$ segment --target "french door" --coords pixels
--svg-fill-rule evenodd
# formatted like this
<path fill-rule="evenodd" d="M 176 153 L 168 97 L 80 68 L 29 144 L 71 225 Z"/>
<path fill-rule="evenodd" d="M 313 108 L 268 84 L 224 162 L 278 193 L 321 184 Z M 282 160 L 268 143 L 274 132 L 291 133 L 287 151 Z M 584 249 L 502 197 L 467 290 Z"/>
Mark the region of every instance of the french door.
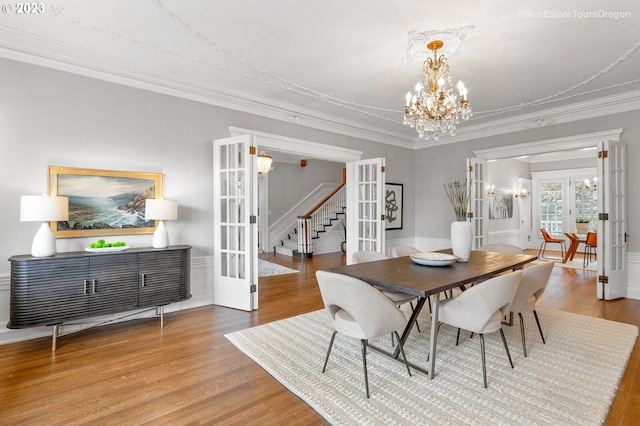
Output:
<path fill-rule="evenodd" d="M 598 248 L 597 252 L 598 266 L 597 298 L 609 300 L 626 296 L 627 283 L 626 214 L 626 165 L 625 144 L 620 142 L 608 141 L 599 142 L 598 153 L 599 158 L 598 177 L 600 195 L 598 199 Z"/>
<path fill-rule="evenodd" d="M 257 213 L 257 149 L 253 142 L 253 136 L 249 135 L 214 140 L 213 165 L 213 190 L 214 242 L 213 247 L 214 255 L 213 304 L 249 311 L 258 308 L 257 233 L 256 217 Z"/>
<path fill-rule="evenodd" d="M 473 249 L 477 249 L 488 243 L 487 239 L 488 235 L 488 214 L 487 185 L 486 181 L 487 173 L 487 161 L 479 158 L 467 158 L 467 185 L 470 185 L 470 203 L 469 207 L 470 219 L 473 226 Z"/>
<path fill-rule="evenodd" d="M 347 181 L 346 185 L 347 197 L 347 243 L 346 264 L 352 264 L 353 253 L 357 251 L 376 251 L 385 254 L 384 203 L 385 176 L 384 171 L 384 158 L 371 159 L 352 162 L 346 164 Z"/>

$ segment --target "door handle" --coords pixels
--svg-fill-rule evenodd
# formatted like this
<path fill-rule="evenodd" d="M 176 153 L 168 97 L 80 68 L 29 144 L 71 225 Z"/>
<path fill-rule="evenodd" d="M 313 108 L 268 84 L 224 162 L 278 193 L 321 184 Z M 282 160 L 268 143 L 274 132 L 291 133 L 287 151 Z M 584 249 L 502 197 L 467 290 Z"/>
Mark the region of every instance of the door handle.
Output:
<path fill-rule="evenodd" d="M 140 274 L 141 279 L 141 283 L 140 285 L 141 287 L 145 287 L 145 274 Z"/>
<path fill-rule="evenodd" d="M 89 294 L 87 292 L 88 280 L 85 279 L 83 282 L 83 294 L 85 295 Z"/>
<path fill-rule="evenodd" d="M 96 293 L 96 279 L 92 279 L 92 293 Z"/>

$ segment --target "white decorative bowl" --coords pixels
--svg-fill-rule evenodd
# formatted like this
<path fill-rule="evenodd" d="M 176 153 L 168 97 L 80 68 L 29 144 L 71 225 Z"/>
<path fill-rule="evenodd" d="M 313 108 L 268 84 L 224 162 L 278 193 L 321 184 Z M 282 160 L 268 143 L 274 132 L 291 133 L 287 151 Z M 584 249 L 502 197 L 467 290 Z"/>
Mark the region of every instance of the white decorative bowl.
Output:
<path fill-rule="evenodd" d="M 93 248 L 85 248 L 85 251 L 90 252 L 97 253 L 101 253 L 116 252 L 125 250 L 129 248 L 129 246 L 118 246 L 116 247 Z"/>
<path fill-rule="evenodd" d="M 454 263 L 459 259 L 455 256 L 450 254 L 434 252 L 422 252 L 420 253 L 415 253 L 410 255 L 411 260 L 416 263 L 420 265 L 433 266 L 446 266 Z"/>

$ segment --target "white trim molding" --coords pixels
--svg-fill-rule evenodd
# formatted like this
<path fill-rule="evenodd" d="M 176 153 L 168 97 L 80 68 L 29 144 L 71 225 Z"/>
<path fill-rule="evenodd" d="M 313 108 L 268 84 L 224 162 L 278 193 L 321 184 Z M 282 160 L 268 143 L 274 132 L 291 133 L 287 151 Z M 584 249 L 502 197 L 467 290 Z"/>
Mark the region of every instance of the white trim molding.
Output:
<path fill-rule="evenodd" d="M 524 156 L 542 154 L 567 150 L 575 150 L 595 147 L 598 142 L 605 140 L 620 141 L 620 136 L 624 130 L 623 128 L 617 128 L 598 132 L 574 135 L 570 136 L 530 142 L 494 148 L 475 150 L 474 155 L 478 158 L 489 160 L 514 158 Z"/>
<path fill-rule="evenodd" d="M 304 154 L 309 158 L 313 158 L 321 160 L 346 163 L 360 160 L 364 152 L 337 146 L 330 145 L 293 138 L 247 129 L 233 127 L 229 127 L 230 136 L 249 135 L 256 137 L 255 144 L 260 148 L 268 148 L 274 151 L 293 154 Z"/>

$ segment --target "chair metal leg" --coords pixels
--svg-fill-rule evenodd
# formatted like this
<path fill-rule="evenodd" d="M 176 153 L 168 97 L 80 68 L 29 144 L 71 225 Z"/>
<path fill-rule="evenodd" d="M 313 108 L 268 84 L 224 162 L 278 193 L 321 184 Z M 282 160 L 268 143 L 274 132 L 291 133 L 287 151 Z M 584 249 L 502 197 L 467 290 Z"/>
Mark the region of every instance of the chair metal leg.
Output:
<path fill-rule="evenodd" d="M 362 354 L 363 364 L 365 383 L 366 393 L 366 397 L 369 398 L 370 396 L 369 392 L 368 377 L 366 359 L 366 350 L 367 342 L 366 338 L 361 340 L 362 350 Z"/>
<path fill-rule="evenodd" d="M 460 333 L 461 329 L 459 328 L 457 329 L 456 342 L 456 346 L 458 346 L 459 342 Z"/>
<path fill-rule="evenodd" d="M 526 342 L 524 324 L 522 313 L 518 313 L 520 324 L 521 335 L 523 351 L 524 357 L 527 357 L 526 346 Z"/>
<path fill-rule="evenodd" d="M 546 243 L 544 240 L 541 244 L 539 251 L 538 257 L 539 259 L 543 259 L 544 248 L 546 248 Z"/>
<path fill-rule="evenodd" d="M 322 373 L 324 373 L 326 369 L 327 364 L 334 340 L 337 333 L 337 331 L 334 331 L 331 337 L 329 347 L 327 353 L 322 371 Z"/>
<path fill-rule="evenodd" d="M 503 331 L 501 327 L 500 332 L 505 349 L 512 369 L 513 367 L 514 369 L 514 365 L 511 358 L 507 343 L 507 342 Z"/>
<path fill-rule="evenodd" d="M 412 376 L 410 370 L 409 366 L 404 350 L 403 345 L 397 331 L 394 331 L 394 333 L 398 342 L 399 348 L 400 346 L 400 351 L 404 360 L 409 376 Z"/>
<path fill-rule="evenodd" d="M 544 344 L 546 344 L 544 337 L 539 320 L 538 316 L 536 311 L 534 309 L 533 313 L 539 330 L 543 343 Z"/>
<path fill-rule="evenodd" d="M 485 343 L 483 334 L 479 333 L 480 338 L 481 354 L 482 362 L 483 378 L 484 384 L 484 388 L 487 388 L 486 369 L 485 348 Z"/>

